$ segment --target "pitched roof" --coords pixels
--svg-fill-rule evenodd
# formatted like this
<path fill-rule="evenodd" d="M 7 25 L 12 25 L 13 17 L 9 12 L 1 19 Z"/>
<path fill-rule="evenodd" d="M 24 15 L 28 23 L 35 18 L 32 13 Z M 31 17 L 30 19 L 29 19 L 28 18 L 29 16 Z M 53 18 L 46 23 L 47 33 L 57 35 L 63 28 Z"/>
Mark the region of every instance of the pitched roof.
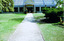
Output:
<path fill-rule="evenodd" d="M 26 0 L 25 2 L 26 6 L 28 4 L 34 4 L 34 1 L 32 0 Z"/>
<path fill-rule="evenodd" d="M 55 6 L 56 4 L 57 3 L 53 0 L 14 0 L 14 6 L 16 7 L 20 6 L 19 7 L 29 4 L 32 4 L 37 7 L 42 6 L 42 7 L 46 5 L 47 6 Z"/>
<path fill-rule="evenodd" d="M 38 7 L 39 6 L 44 6 L 44 4 L 43 0 L 34 0 L 35 4 L 34 5 Z"/>
<path fill-rule="evenodd" d="M 14 6 L 16 7 L 20 6 L 18 7 L 21 7 L 24 5 L 23 1 L 25 0 L 14 0 Z M 22 5 L 22 6 L 21 6 L 21 5 Z"/>

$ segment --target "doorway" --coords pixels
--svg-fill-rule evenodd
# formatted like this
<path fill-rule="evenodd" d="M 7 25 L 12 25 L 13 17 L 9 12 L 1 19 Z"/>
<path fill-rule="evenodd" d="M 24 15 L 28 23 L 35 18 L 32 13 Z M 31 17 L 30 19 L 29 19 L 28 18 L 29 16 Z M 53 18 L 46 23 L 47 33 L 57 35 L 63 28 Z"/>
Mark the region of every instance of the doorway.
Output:
<path fill-rule="evenodd" d="M 33 13 L 34 10 L 33 7 L 27 7 L 28 14 L 29 13 Z"/>
<path fill-rule="evenodd" d="M 27 12 L 29 13 L 33 13 L 34 11 L 34 5 L 30 4 L 28 5 L 26 5 Z"/>

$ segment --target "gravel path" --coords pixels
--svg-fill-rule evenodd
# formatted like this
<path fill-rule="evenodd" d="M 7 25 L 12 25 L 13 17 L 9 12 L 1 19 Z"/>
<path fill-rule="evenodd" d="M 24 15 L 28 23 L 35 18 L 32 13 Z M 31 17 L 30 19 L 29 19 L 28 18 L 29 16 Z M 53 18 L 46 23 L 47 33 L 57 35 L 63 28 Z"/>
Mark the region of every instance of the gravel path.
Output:
<path fill-rule="evenodd" d="M 44 41 L 39 29 L 36 23 L 31 22 L 29 21 L 33 21 L 34 17 L 33 17 L 32 13 L 28 13 L 22 23 L 18 25 L 18 26 L 16 30 L 13 34 L 13 36 L 12 34 L 8 41 Z"/>

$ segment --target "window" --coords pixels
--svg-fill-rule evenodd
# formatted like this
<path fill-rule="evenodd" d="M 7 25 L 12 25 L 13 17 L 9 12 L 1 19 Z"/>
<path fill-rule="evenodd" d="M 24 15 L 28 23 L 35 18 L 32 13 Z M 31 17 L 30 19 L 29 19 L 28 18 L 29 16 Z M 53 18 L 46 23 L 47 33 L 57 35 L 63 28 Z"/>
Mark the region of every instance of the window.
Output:
<path fill-rule="evenodd" d="M 23 7 L 20 7 L 20 12 L 23 12 Z"/>
<path fill-rule="evenodd" d="M 18 7 L 15 7 L 14 10 L 14 12 L 18 12 Z"/>
<path fill-rule="evenodd" d="M 39 7 L 36 7 L 36 11 L 38 12 L 39 11 Z"/>

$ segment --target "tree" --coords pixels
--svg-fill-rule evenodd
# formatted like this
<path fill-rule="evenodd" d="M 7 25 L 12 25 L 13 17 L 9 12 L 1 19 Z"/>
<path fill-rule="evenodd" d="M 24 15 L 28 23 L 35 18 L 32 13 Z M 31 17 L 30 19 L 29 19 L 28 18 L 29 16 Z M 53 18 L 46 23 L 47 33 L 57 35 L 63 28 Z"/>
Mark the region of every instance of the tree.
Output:
<path fill-rule="evenodd" d="M 54 0 L 57 2 L 57 6 L 59 4 L 63 4 L 63 0 Z"/>
<path fill-rule="evenodd" d="M 3 5 L 2 4 L 2 0 L 0 0 L 0 12 L 2 12 Z"/>
<path fill-rule="evenodd" d="M 0 13 L 2 9 L 1 7 L 2 3 L 1 0 L 0 1 Z"/>
<path fill-rule="evenodd" d="M 60 13 L 61 14 L 61 12 L 62 11 L 63 12 L 64 10 L 63 4 L 63 0 L 55 0 L 57 3 L 58 8 L 60 8 L 62 10 L 58 13 Z M 60 15 L 59 19 L 60 18 L 61 25 L 62 24 L 64 24 L 64 20 L 63 17 L 64 19 L 64 14 L 62 13 L 63 14 L 61 15 Z M 61 6 L 63 7 L 60 7 Z"/>
<path fill-rule="evenodd" d="M 9 3 L 9 10 L 13 12 L 14 12 L 14 4 L 13 0 L 10 0 Z"/>
<path fill-rule="evenodd" d="M 2 5 L 4 6 L 3 11 L 6 12 L 10 12 L 8 11 L 14 12 L 14 4 L 13 0 L 2 0 Z"/>

